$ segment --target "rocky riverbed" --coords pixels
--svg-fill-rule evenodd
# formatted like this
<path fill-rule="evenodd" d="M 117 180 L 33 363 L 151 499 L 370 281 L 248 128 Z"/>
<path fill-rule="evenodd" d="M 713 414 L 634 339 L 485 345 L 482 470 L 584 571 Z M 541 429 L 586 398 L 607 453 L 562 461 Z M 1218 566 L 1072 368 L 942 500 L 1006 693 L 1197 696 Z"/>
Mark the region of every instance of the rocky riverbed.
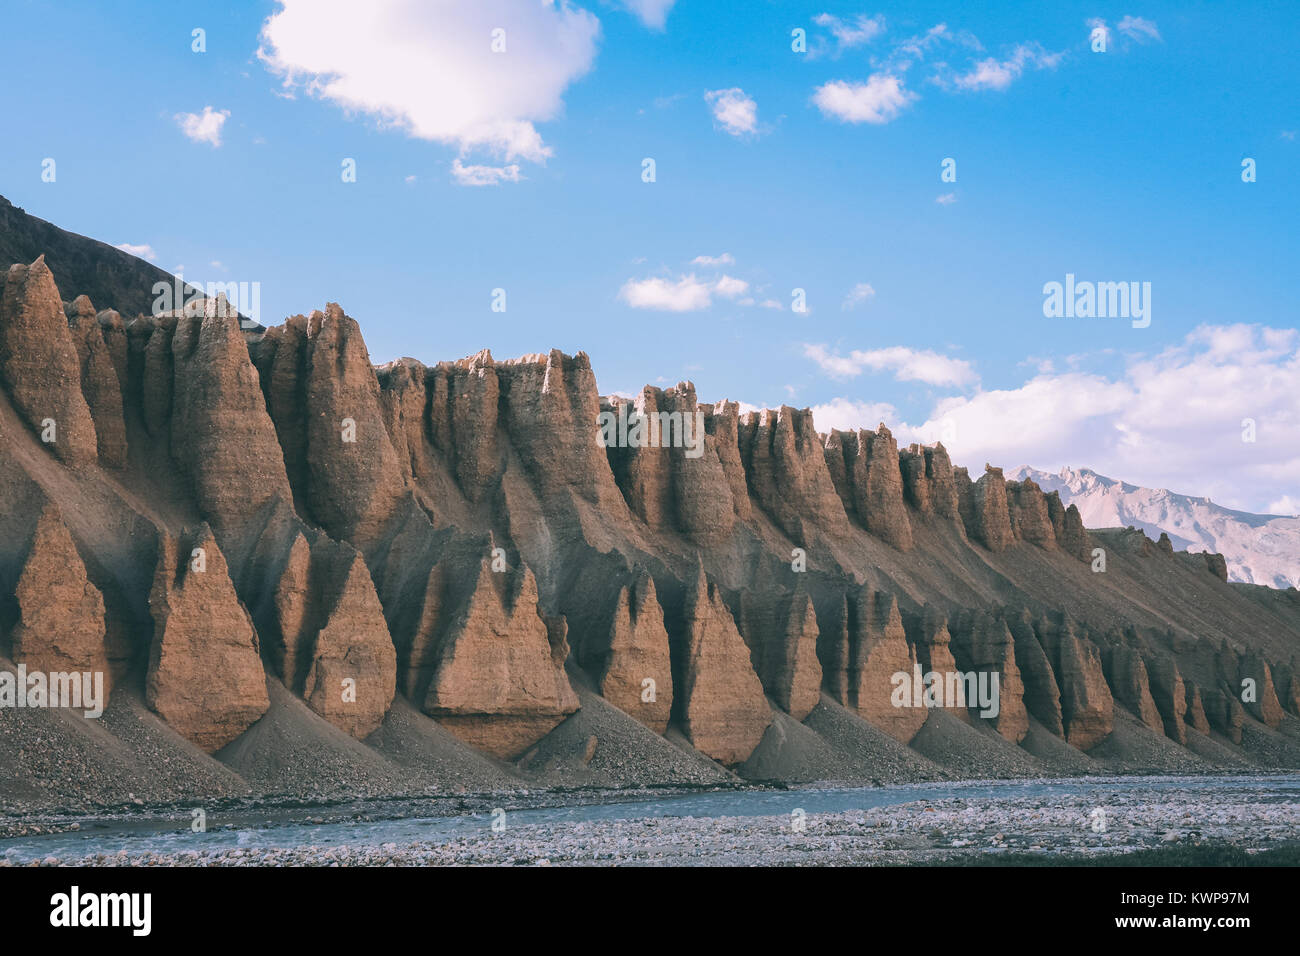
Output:
<path fill-rule="evenodd" d="M 1028 794 L 1023 787 L 990 786 L 986 793 L 931 797 L 823 813 L 803 807 L 852 802 L 854 797 L 889 790 L 787 792 L 767 798 L 766 813 L 730 815 L 712 794 L 710 815 L 681 815 L 690 805 L 678 805 L 673 814 L 641 815 L 634 804 L 616 818 L 595 817 L 598 807 L 574 807 L 568 818 L 531 822 L 529 810 L 478 814 L 450 830 L 451 821 L 389 821 L 400 839 L 384 840 L 384 823 L 357 833 L 356 842 L 305 843 L 287 827 L 259 831 L 254 844 L 186 848 L 180 836 L 165 848 L 122 848 L 114 852 L 80 852 L 66 845 L 46 855 L 0 851 L 0 862 L 15 865 L 199 866 L 314 865 L 856 865 L 960 862 L 973 856 L 1024 853 L 1054 857 L 1119 853 L 1171 846 L 1226 845 L 1252 852 L 1300 845 L 1300 801 L 1294 776 L 1204 782 L 1155 777 L 1119 788 L 1097 783 Z M 411 838 L 424 823 L 441 834 L 429 839 Z M 787 812 L 771 812 L 779 803 L 791 807 Z"/>

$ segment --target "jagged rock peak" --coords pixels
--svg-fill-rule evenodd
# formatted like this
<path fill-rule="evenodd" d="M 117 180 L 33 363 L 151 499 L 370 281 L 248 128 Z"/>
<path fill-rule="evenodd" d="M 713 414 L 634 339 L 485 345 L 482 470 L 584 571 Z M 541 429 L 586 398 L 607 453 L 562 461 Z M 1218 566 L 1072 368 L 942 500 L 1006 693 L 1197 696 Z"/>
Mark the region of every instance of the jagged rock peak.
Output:
<path fill-rule="evenodd" d="M 58 290 L 42 254 L 31 265 L 13 264 L 6 274 L 0 304 L 0 383 L 7 389 L 20 416 L 58 459 L 71 466 L 91 464 L 98 458 L 98 442 L 91 411 L 81 390 L 82 372 L 78 354 Z"/>

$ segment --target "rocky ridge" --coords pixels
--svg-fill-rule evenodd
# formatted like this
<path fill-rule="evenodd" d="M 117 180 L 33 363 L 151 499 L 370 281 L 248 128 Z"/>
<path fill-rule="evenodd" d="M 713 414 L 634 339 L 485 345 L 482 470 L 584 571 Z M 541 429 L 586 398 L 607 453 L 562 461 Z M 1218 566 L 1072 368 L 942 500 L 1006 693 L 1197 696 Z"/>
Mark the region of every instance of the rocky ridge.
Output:
<path fill-rule="evenodd" d="M 17 661 L 112 671 L 143 683 L 146 706 L 202 752 L 221 751 L 279 712 L 273 679 L 332 730 L 362 743 L 382 731 L 399 696 L 461 742 L 497 760 L 523 763 L 562 722 L 585 720 L 576 687 L 587 687 L 652 733 L 734 768 L 831 702 L 903 746 L 915 739 L 936 708 L 898 705 L 899 675 L 997 674 L 1001 697 L 997 716 L 981 716 L 978 700 L 946 701 L 960 726 L 1028 747 L 1032 725 L 1085 753 L 1112 738 L 1120 709 L 1174 748 L 1211 735 L 1229 747 L 1299 717 L 1300 602 L 1294 593 L 1227 584 L 1212 561 L 1186 562 L 1136 532 L 1087 532 L 1076 509 L 1031 480 L 1009 481 L 992 465 L 974 482 L 941 445 L 899 448 L 887 428 L 818 435 L 806 408 L 740 414 L 735 403 L 700 404 L 692 384 L 647 389 L 634 401 L 599 396 L 589 358 L 555 351 L 503 362 L 484 352 L 456 362 L 372 364 L 358 324 L 336 304 L 261 332 L 242 332 L 232 312 L 130 318 L 82 295 L 67 303 L 41 260 L 7 270 L 0 312 L 0 423 L 7 516 L 0 542 L 0 654 Z M 600 447 L 599 415 L 703 421 L 697 456 L 684 447 Z M 42 440 L 47 418 L 56 424 L 57 441 Z"/>

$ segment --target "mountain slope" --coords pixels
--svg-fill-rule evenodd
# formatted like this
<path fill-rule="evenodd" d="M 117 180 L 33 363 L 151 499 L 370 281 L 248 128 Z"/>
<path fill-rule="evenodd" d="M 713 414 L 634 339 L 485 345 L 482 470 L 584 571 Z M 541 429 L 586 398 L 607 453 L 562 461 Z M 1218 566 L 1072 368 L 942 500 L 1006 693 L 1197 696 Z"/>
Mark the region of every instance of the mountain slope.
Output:
<path fill-rule="evenodd" d="M 1104 476 L 1086 468 L 1064 468 L 1058 475 L 1021 465 L 1009 474 L 1012 479 L 1032 478 L 1044 491 L 1057 491 L 1064 504 L 1076 504 L 1087 528 L 1135 526 L 1154 538 L 1165 531 L 1176 549 L 1217 552 L 1225 556 L 1230 580 L 1282 588 L 1300 585 L 1300 518 L 1253 514 L 1224 508 L 1207 498 L 1179 494 L 1163 489 L 1142 488 Z"/>

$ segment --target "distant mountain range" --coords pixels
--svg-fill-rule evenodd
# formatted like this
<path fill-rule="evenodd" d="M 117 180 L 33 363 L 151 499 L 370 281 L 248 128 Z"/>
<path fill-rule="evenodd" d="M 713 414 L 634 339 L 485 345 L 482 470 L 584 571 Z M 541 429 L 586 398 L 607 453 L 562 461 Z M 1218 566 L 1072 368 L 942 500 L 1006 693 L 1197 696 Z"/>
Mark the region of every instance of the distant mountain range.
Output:
<path fill-rule="evenodd" d="M 1007 476 L 1018 481 L 1030 476 L 1045 492 L 1058 491 L 1063 504 L 1076 504 L 1088 529 L 1133 525 L 1156 539 L 1163 530 L 1178 550 L 1218 552 L 1225 557 L 1230 580 L 1283 588 L 1300 585 L 1300 518 L 1257 514 L 1233 510 L 1215 504 L 1210 499 L 1132 485 L 1084 468 L 1065 468 L 1055 474 L 1020 465 Z"/>

